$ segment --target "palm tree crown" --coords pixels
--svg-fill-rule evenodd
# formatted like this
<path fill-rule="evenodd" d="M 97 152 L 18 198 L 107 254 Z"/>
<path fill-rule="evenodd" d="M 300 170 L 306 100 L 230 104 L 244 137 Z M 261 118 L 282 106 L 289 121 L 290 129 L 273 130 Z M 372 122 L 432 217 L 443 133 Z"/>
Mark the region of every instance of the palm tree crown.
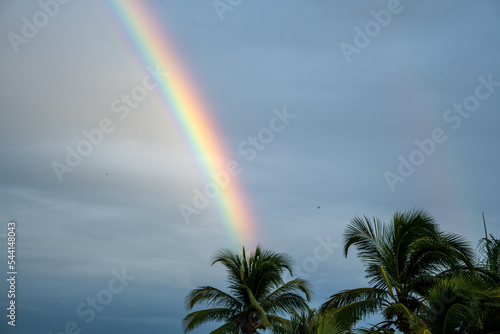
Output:
<path fill-rule="evenodd" d="M 344 253 L 346 257 L 352 244 L 357 247 L 359 257 L 366 265 L 366 276 L 369 280 L 370 287 L 342 291 L 332 296 L 322 307 L 323 312 L 340 315 L 354 323 L 370 314 L 381 312 L 386 320 L 377 326 L 380 330 L 393 327 L 404 333 L 410 333 L 412 329 L 419 328 L 424 332 L 426 326 L 423 320 L 418 317 L 425 307 L 422 297 L 432 286 L 436 280 L 436 276 L 444 271 L 465 266 L 472 267 L 473 250 L 469 246 L 460 236 L 441 232 L 431 216 L 421 210 L 412 210 L 404 213 L 396 212 L 389 224 L 383 224 L 378 218 L 371 221 L 366 217 L 353 219 L 344 233 Z"/>
<path fill-rule="evenodd" d="M 208 304 L 213 308 L 193 312 L 187 315 L 183 321 L 184 332 L 186 333 L 203 324 L 210 321 L 223 322 L 223 325 L 214 330 L 211 334 L 239 333 L 246 334 L 258 333 L 258 329 L 278 329 L 288 324 L 288 320 L 280 315 L 308 309 L 307 304 L 311 296 L 311 289 L 308 281 L 298 278 L 285 283 L 281 275 L 287 272 L 292 276 L 292 259 L 286 254 L 261 249 L 258 245 L 255 251 L 247 257 L 244 246 L 241 255 L 229 249 L 220 249 L 214 256 L 212 264 L 221 263 L 226 267 L 227 275 L 227 293 L 211 286 L 203 286 L 193 290 L 188 295 L 185 300 L 188 311 L 201 302 Z"/>

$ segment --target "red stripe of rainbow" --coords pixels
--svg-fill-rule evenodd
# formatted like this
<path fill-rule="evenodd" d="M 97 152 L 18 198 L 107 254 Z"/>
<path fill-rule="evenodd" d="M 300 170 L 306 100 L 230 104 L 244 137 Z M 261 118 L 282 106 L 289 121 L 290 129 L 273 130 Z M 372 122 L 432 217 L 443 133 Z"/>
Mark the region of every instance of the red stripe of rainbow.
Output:
<path fill-rule="evenodd" d="M 174 51 L 174 46 L 160 28 L 154 16 L 142 1 L 120 0 L 109 0 L 114 13 L 118 18 L 129 39 L 145 64 L 153 64 L 169 74 L 160 85 L 161 96 L 167 110 L 172 114 L 193 151 L 198 157 L 201 164 L 207 175 L 207 180 L 214 174 L 224 169 L 228 159 L 224 147 L 221 133 L 217 129 L 206 103 L 198 92 L 179 58 Z M 247 244 L 253 244 L 255 235 L 255 225 L 248 205 L 238 179 L 233 175 L 228 185 L 222 189 L 220 194 L 216 199 L 218 203 L 219 209 L 233 242 L 239 246 Z"/>

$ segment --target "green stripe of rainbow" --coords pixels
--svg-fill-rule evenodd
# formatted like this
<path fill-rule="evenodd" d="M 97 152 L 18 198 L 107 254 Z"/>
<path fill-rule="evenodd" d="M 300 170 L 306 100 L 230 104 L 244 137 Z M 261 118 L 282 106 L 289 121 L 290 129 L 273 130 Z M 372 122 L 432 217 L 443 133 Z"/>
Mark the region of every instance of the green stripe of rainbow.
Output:
<path fill-rule="evenodd" d="M 214 174 L 224 169 L 228 160 L 220 134 L 201 95 L 197 92 L 192 82 L 184 69 L 179 57 L 175 54 L 173 45 L 161 30 L 153 15 L 142 1 L 118 0 L 110 0 L 114 14 L 119 20 L 128 37 L 144 63 L 158 66 L 169 75 L 160 85 L 161 96 L 167 110 L 173 113 L 176 122 L 180 127 L 190 146 L 199 159 L 208 179 Z M 227 186 L 223 188 L 217 198 L 219 209 L 234 244 L 238 247 L 247 243 L 253 243 L 255 225 L 243 192 L 236 177 L 234 175 Z"/>

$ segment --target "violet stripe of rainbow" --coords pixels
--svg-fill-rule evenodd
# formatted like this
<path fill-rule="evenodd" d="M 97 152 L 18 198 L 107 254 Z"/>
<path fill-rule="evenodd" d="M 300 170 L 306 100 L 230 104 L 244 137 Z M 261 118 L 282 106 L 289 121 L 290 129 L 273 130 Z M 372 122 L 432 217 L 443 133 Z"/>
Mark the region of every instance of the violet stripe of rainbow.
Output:
<path fill-rule="evenodd" d="M 213 181 L 212 176 L 225 169 L 228 159 L 222 134 L 217 128 L 207 104 L 197 91 L 194 83 L 187 73 L 179 57 L 175 52 L 175 45 L 169 41 L 168 37 L 155 17 L 147 7 L 146 2 L 126 0 L 109 0 L 114 14 L 120 22 L 120 26 L 132 44 L 142 62 L 150 66 L 157 66 L 167 73 L 166 79 L 160 83 L 159 91 L 167 113 L 172 117 L 189 144 L 193 152 L 197 156 L 204 173 L 207 177 L 207 183 Z M 233 246 L 249 245 L 254 243 L 256 226 L 244 192 L 236 175 L 231 177 L 230 182 L 225 187 L 221 187 L 220 194 L 214 199 L 217 203 L 219 211 L 230 236 Z"/>

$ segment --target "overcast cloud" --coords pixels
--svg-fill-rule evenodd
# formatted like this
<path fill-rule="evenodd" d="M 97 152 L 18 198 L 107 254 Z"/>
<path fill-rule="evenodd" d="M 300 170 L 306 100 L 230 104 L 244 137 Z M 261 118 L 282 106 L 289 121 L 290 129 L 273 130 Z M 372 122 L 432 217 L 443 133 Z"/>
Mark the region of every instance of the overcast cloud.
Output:
<path fill-rule="evenodd" d="M 462 234 L 474 247 L 484 234 L 481 212 L 485 212 L 489 232 L 499 238 L 500 196 L 500 3 L 496 1 L 274 1 L 242 1 L 230 11 L 218 12 L 211 1 L 142 1 L 160 22 L 157 28 L 170 42 L 211 111 L 230 158 L 242 167 L 238 178 L 255 219 L 256 240 L 245 246 L 253 248 L 256 242 L 274 251 L 290 253 L 297 263 L 296 272 L 312 281 L 315 290 L 314 307 L 339 290 L 365 286 L 363 267 L 352 252 L 346 260 L 341 253 L 342 233 L 353 216 L 364 215 L 389 220 L 393 213 L 417 207 L 427 210 L 446 231 Z M 181 333 L 181 319 L 187 314 L 183 300 L 189 291 L 202 284 L 224 288 L 225 272 L 221 266 L 210 267 L 210 256 L 220 247 L 235 247 L 235 241 L 214 201 L 186 224 L 177 205 L 191 202 L 194 188 L 202 188 L 208 179 L 198 165 L 199 153 L 191 148 L 156 89 L 122 120 L 109 109 L 112 102 L 141 83 L 150 70 L 159 64 L 142 63 L 116 16 L 104 1 L 60 1 L 58 11 L 31 37 L 20 43 L 13 34 L 23 36 L 23 25 L 53 0 L 4 2 L 0 4 L 0 269 L 7 275 L 7 222 L 17 221 L 16 328 L 7 325 L 7 281 L 0 283 L 1 331 L 15 334 L 54 333 L 82 329 L 81 333 Z M 101 127 L 103 139 L 73 170 L 58 177 L 52 162 L 64 163 L 70 147 L 75 149 L 89 131 Z M 251 160 L 240 145 L 270 125 L 275 110 L 294 116 Z M 107 301 L 96 312 L 88 302 L 94 298 Z M 315 258 L 316 247 L 323 247 L 327 258 Z M 207 333 L 213 326 L 207 325 L 192 333 Z M 379 16 L 382 10 L 392 13 L 390 17 Z"/>

